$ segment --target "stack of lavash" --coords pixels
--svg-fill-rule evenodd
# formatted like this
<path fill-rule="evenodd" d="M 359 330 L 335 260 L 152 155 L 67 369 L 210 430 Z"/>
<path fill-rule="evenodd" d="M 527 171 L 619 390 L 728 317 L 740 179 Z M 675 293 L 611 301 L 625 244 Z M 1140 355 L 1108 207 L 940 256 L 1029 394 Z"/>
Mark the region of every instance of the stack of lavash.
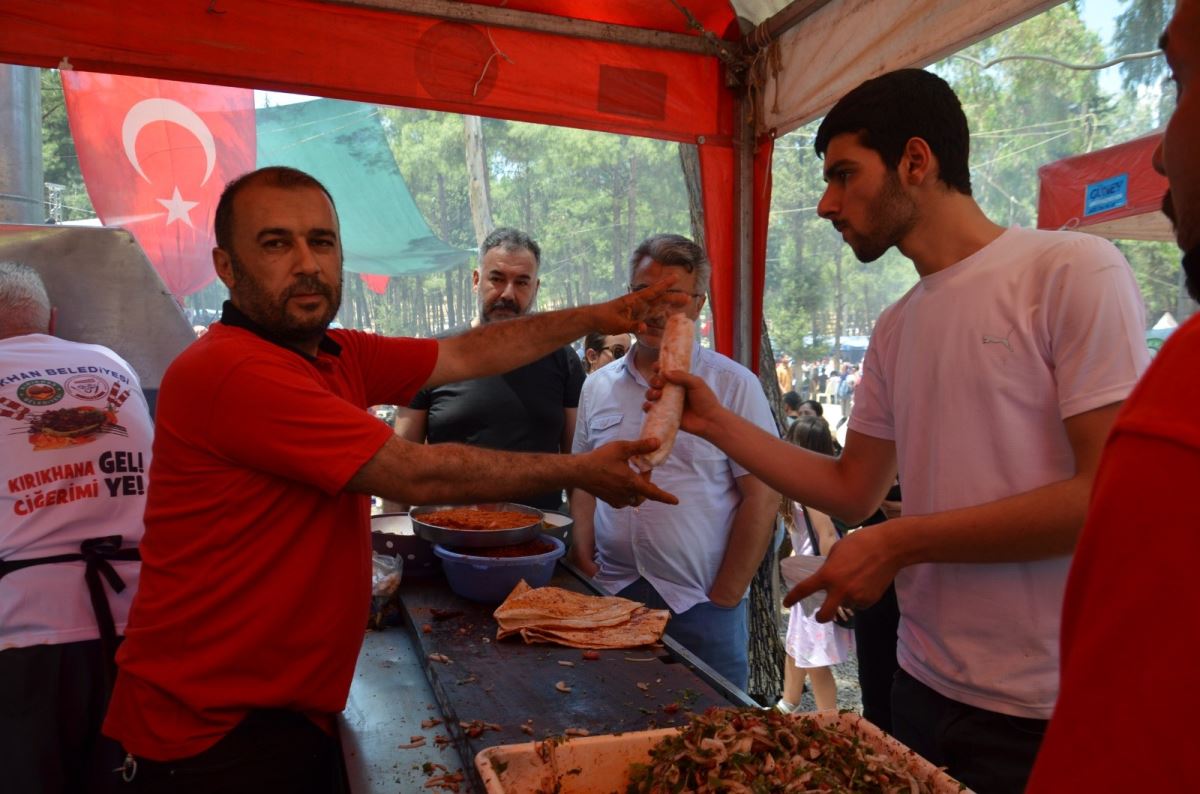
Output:
<path fill-rule="evenodd" d="M 549 643 L 584 649 L 631 648 L 655 643 L 661 640 L 669 615 L 668 610 L 654 610 L 632 600 L 611 596 L 590 596 L 555 587 L 531 588 L 522 580 L 493 614 L 498 623 L 497 640 L 518 634 L 528 643 Z"/>

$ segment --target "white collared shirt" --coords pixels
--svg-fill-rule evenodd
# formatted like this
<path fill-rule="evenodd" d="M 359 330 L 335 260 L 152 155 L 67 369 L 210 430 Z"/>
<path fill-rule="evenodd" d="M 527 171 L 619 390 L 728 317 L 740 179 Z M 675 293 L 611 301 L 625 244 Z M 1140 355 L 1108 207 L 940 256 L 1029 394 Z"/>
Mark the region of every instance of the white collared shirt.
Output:
<path fill-rule="evenodd" d="M 699 437 L 680 431 L 668 460 L 653 471 L 653 483 L 680 498 L 676 506 L 647 501 L 637 508 L 616 509 L 598 499 L 594 518 L 598 571 L 594 578 L 601 586 L 614 593 L 644 576 L 677 614 L 707 600 L 724 555 L 732 521 L 742 497 L 734 479 L 749 473 L 716 447 Z M 585 382 L 579 406 L 572 451 L 584 453 L 613 440 L 636 440 L 640 434 L 647 383 L 634 365 L 636 346 L 624 357 L 592 373 Z M 692 372 L 706 382 L 723 405 L 774 435 L 777 430 L 757 376 L 727 357 L 695 345 Z"/>

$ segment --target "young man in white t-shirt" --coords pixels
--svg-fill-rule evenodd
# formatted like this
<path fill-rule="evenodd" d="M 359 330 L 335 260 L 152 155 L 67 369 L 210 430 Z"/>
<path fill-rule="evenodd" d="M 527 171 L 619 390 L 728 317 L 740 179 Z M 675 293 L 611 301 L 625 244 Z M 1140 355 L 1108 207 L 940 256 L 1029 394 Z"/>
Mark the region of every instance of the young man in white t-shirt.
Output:
<path fill-rule="evenodd" d="M 979 792 L 1022 791 L 1057 693 L 1059 616 L 1068 564 L 1083 519 L 1102 443 L 1121 403 L 1148 363 L 1141 299 L 1129 266 L 1110 243 L 1087 235 L 1000 227 L 989 220 L 970 196 L 967 123 L 957 98 L 941 78 L 920 70 L 901 70 L 867 81 L 842 99 L 821 124 L 814 146 L 825 159 L 826 191 L 818 206 L 863 262 L 873 261 L 894 245 L 912 260 L 922 280 L 878 319 L 864 364 L 843 454 L 835 461 L 780 442 L 721 409 L 700 380 L 678 373 L 667 378 L 689 388 L 683 428 L 714 443 L 772 487 L 792 498 L 852 522 L 876 509 L 898 471 L 904 486 L 904 517 L 852 534 L 836 545 L 823 568 L 788 594 L 786 605 L 821 589 L 828 593 L 817 618 L 829 621 L 838 607 L 871 605 L 895 578 L 901 613 L 897 674 L 892 693 L 895 736 Z"/>

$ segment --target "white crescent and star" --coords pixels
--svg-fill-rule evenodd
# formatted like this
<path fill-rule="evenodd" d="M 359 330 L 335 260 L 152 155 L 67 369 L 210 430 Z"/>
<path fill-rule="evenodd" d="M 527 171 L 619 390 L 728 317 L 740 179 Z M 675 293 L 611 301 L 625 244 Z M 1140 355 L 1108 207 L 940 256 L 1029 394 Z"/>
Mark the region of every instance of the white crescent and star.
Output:
<path fill-rule="evenodd" d="M 136 151 L 137 136 L 147 124 L 158 121 L 168 121 L 179 125 L 193 134 L 201 145 L 205 156 L 205 171 L 201 186 L 207 182 L 216 164 L 216 148 L 212 132 L 201 118 L 192 110 L 176 100 L 161 98 L 149 98 L 141 101 L 132 106 L 125 117 L 122 126 L 122 138 L 125 154 L 136 171 L 145 181 L 150 182 L 139 161 Z M 172 197 L 168 199 L 155 199 L 168 210 L 166 224 L 181 221 L 194 228 L 188 212 L 200 202 L 183 200 L 178 187 L 175 185 Z"/>

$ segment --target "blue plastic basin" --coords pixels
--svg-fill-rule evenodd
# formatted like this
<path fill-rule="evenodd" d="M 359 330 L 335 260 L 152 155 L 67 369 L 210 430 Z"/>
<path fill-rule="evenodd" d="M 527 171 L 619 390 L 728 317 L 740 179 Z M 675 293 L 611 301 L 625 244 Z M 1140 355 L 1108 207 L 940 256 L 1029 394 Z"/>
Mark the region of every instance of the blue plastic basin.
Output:
<path fill-rule="evenodd" d="M 436 543 L 433 548 L 434 554 L 442 560 L 442 567 L 451 588 L 455 593 L 470 600 L 487 603 L 498 603 L 504 600 L 520 580 L 524 579 L 530 587 L 540 587 L 548 584 L 553 574 L 556 561 L 565 554 L 565 544 L 553 536 L 542 535 L 541 539 L 554 544 L 555 548 L 543 554 L 524 557 L 494 558 L 456 553 Z"/>

